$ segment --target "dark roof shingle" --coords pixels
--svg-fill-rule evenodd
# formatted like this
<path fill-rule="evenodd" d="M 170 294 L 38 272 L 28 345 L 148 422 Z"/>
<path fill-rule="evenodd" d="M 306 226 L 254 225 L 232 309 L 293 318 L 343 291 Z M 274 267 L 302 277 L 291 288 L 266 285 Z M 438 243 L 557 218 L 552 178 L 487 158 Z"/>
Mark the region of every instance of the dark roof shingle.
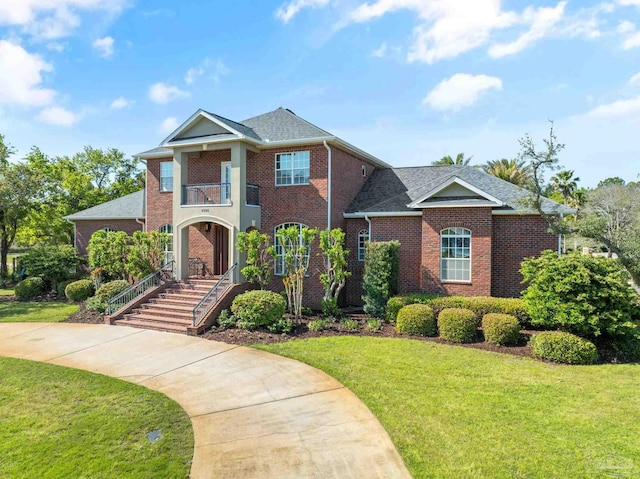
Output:
<path fill-rule="evenodd" d="M 99 219 L 136 219 L 145 217 L 145 190 L 141 190 L 130 194 L 72 214 L 63 218 L 73 221 Z"/>

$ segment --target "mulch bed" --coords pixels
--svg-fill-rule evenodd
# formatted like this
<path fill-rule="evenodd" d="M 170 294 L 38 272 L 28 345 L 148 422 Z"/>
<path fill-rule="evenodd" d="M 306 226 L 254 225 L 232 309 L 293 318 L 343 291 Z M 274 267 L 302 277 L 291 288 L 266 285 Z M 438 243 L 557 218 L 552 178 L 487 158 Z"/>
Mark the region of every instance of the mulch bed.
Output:
<path fill-rule="evenodd" d="M 98 324 L 105 324 L 103 315 L 101 313 L 91 310 L 87 309 L 85 303 L 79 303 L 79 308 L 77 312 L 72 314 L 69 318 L 62 322 L 71 323 Z"/>

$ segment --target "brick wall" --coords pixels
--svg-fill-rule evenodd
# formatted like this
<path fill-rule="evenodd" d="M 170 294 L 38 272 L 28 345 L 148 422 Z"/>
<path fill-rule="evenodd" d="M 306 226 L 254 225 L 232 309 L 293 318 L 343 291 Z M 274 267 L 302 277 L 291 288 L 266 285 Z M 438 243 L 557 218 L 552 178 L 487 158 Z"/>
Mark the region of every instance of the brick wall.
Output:
<path fill-rule="evenodd" d="M 348 219 L 345 221 L 346 245 L 350 252 L 348 259 L 348 270 L 352 273 L 345 286 L 346 294 L 345 300 L 348 305 L 361 305 L 363 292 L 362 287 L 362 282 L 364 266 L 364 261 L 358 261 L 358 233 L 362 230 L 368 231 L 368 223 L 363 219 Z"/>
<path fill-rule="evenodd" d="M 133 219 L 128 219 L 126 220 L 80 220 L 75 222 L 76 226 L 76 236 L 75 240 L 78 251 L 81 255 L 87 254 L 87 247 L 92 234 L 96 231 L 107 228 L 117 231 L 123 231 L 130 235 L 131 235 L 136 231 L 142 231 L 144 227 Z"/>
<path fill-rule="evenodd" d="M 492 217 L 491 208 L 433 208 L 423 210 L 422 225 L 422 280 L 421 289 L 425 291 L 469 296 L 476 295 L 491 295 L 492 254 Z M 464 283 L 444 282 L 440 281 L 440 230 L 450 227 L 463 227 L 471 230 L 471 283 Z"/>
<path fill-rule="evenodd" d="M 506 216 L 498 215 L 493 217 L 493 240 L 492 295 L 500 297 L 518 297 L 524 287 L 521 283 L 522 277 L 519 272 L 521 262 L 525 257 L 537 256 L 545 249 L 557 250 L 557 236 L 549 233 L 547 224 L 542 217 L 529 215 L 524 216 Z"/>
<path fill-rule="evenodd" d="M 166 224 L 172 224 L 173 193 L 160 191 L 160 163 L 164 161 L 171 161 L 174 159 L 171 157 L 164 159 L 151 159 L 147 160 L 146 208 L 146 215 L 147 231 L 158 231 L 160 227 Z"/>

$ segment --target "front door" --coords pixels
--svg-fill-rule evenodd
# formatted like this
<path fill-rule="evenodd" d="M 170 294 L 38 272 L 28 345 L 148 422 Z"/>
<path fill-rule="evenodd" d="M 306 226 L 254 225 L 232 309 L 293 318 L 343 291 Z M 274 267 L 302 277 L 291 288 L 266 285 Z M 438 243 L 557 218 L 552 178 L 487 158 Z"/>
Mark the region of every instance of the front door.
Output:
<path fill-rule="evenodd" d="M 229 269 L 228 258 L 229 230 L 225 227 L 218 224 L 214 224 L 214 254 L 213 275 L 222 275 Z"/>
<path fill-rule="evenodd" d="M 225 204 L 230 203 L 231 195 L 231 162 L 221 162 L 221 204 Z"/>

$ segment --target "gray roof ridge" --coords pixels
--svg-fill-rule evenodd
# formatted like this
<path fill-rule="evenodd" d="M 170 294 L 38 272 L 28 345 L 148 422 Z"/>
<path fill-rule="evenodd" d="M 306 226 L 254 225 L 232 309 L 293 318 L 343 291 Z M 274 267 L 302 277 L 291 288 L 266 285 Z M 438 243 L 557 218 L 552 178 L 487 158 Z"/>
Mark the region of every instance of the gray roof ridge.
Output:
<path fill-rule="evenodd" d="M 301 117 L 296 114 L 291 110 L 287 108 L 280 107 L 279 109 L 282 109 L 289 114 L 306 123 L 311 126 L 320 130 L 324 132 L 329 136 L 336 136 L 321 127 L 320 127 Z"/>

